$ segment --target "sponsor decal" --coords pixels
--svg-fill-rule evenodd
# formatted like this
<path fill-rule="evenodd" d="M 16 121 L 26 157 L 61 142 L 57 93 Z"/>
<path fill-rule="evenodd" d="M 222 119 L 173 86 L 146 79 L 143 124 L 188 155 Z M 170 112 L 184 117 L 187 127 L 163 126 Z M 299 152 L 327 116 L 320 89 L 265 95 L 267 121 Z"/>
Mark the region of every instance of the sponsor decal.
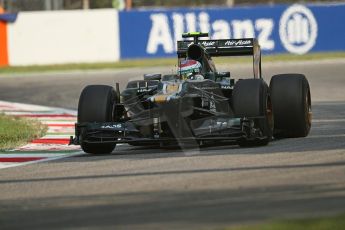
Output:
<path fill-rule="evenodd" d="M 122 124 L 120 123 L 118 124 L 104 125 L 101 126 L 102 129 L 122 129 Z"/>
<path fill-rule="evenodd" d="M 202 45 L 206 47 L 210 46 L 214 46 L 216 42 L 214 41 L 206 42 L 208 41 L 205 41 L 201 42 Z"/>
<path fill-rule="evenodd" d="M 230 40 L 224 43 L 226 44 L 224 45 L 229 46 L 241 46 L 252 45 L 252 41 L 250 40 Z"/>
<path fill-rule="evenodd" d="M 138 88 L 137 91 L 139 93 L 148 92 L 152 90 L 151 88 Z"/>
<path fill-rule="evenodd" d="M 261 45 L 262 49 L 270 50 L 274 50 L 274 42 L 271 37 L 274 24 L 273 19 L 265 18 L 260 18 L 254 21 L 249 19 L 243 20 L 233 20 L 229 22 L 222 20 L 216 20 L 212 22 L 210 20 L 210 15 L 206 12 L 200 12 L 199 14 L 191 12 L 185 14 L 173 12 L 169 19 L 169 15 L 164 13 L 153 13 L 150 15 L 151 27 L 146 48 L 146 52 L 149 54 L 156 54 L 160 48 L 166 53 L 171 54 L 177 51 L 176 42 L 182 38 L 182 32 L 199 30 L 205 32 L 210 30 L 211 39 L 221 39 L 236 38 L 236 39 L 257 37 Z M 233 46 L 248 45 L 252 44 L 250 40 L 241 40 L 239 41 L 230 41 L 225 45 Z M 215 41 L 208 42 L 204 40 L 201 44 L 206 47 L 215 45 Z M 170 20 L 172 23 L 172 28 L 171 25 Z"/>
<path fill-rule="evenodd" d="M 220 121 L 216 121 L 216 125 L 220 127 L 223 127 L 221 126 L 226 127 L 228 126 L 228 122 L 223 121 L 225 122 Z"/>
<path fill-rule="evenodd" d="M 280 21 L 280 25 L 279 32 L 281 41 L 286 50 L 292 53 L 299 54 L 304 54 L 311 50 L 313 47 L 315 45 L 318 33 L 318 25 L 316 20 L 311 10 L 303 5 L 295 4 L 288 8 L 282 15 Z"/>

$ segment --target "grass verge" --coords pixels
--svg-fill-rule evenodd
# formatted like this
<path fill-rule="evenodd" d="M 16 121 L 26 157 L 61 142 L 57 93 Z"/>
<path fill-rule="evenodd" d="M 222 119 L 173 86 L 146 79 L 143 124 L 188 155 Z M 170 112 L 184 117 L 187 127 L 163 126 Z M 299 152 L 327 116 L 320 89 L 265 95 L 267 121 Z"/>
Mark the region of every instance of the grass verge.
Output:
<path fill-rule="evenodd" d="M 0 74 L 23 73 L 47 72 L 56 71 L 86 70 L 114 69 L 123 68 L 145 67 L 164 66 L 173 66 L 177 64 L 176 58 L 161 58 L 157 59 L 143 59 L 123 60 L 118 62 L 98 63 L 82 63 L 72 64 L 50 65 L 24 66 L 20 66 L 6 67 L 0 68 Z M 332 52 L 330 53 L 312 53 L 304 55 L 283 54 L 271 55 L 263 55 L 263 62 L 290 61 L 318 60 L 340 58 L 345 58 L 345 52 Z M 216 64 L 234 63 L 244 63 L 252 61 L 250 57 L 220 57 L 215 59 Z"/>
<path fill-rule="evenodd" d="M 247 226 L 243 226 L 226 229 L 228 230 L 278 230 L 276 229 L 283 230 L 339 230 L 344 229 L 345 223 L 345 214 L 336 216 L 317 218 L 299 219 L 285 220 L 275 221 L 267 223 L 255 225 Z"/>
<path fill-rule="evenodd" d="M 44 135 L 47 131 L 47 127 L 36 120 L 17 117 L 0 114 L 0 152 L 3 151 L 14 148 L 29 142 Z"/>

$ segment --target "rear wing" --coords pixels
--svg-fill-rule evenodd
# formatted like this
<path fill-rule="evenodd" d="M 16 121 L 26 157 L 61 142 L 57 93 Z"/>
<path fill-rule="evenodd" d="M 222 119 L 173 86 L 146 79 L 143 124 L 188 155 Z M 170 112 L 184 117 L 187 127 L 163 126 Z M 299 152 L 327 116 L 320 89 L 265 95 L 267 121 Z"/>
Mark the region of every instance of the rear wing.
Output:
<path fill-rule="evenodd" d="M 222 56 L 237 56 L 254 55 L 255 47 L 259 47 L 257 39 L 251 38 L 247 39 L 231 39 L 209 40 L 199 40 L 197 44 L 202 45 L 209 55 L 213 57 Z M 194 41 L 184 40 L 186 41 L 178 41 L 177 44 L 178 50 L 177 52 L 179 56 L 185 55 L 189 45 L 194 44 Z"/>
<path fill-rule="evenodd" d="M 253 38 L 246 38 L 242 39 L 230 39 L 208 40 L 198 40 L 196 43 L 203 47 L 206 52 L 206 54 L 212 57 L 227 56 L 253 56 L 253 69 L 255 78 L 261 78 L 261 51 L 260 46 L 257 39 Z M 195 41 L 187 40 L 177 41 L 177 54 L 179 58 L 187 58 L 187 52 L 188 48 L 191 44 L 195 44 Z"/>

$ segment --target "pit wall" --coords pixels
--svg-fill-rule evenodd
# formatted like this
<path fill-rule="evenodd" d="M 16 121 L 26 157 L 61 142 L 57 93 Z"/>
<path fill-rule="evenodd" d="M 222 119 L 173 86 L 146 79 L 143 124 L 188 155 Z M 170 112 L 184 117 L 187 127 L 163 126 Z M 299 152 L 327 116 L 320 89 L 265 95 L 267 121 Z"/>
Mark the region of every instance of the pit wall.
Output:
<path fill-rule="evenodd" d="M 19 14 L 13 23 L 4 23 L 5 19 L 0 16 L 0 66 L 13 65 L 37 65 L 70 63 L 115 62 L 122 59 L 172 57 L 176 55 L 176 40 L 180 39 L 183 32 L 188 31 L 209 31 L 212 39 L 252 37 L 257 37 L 264 53 L 284 53 L 303 54 L 311 52 L 322 52 L 345 51 L 345 4 L 337 4 L 297 5 L 284 5 L 230 8 L 188 8 L 124 11 L 120 12 L 110 9 L 103 10 L 75 11 L 25 12 Z"/>

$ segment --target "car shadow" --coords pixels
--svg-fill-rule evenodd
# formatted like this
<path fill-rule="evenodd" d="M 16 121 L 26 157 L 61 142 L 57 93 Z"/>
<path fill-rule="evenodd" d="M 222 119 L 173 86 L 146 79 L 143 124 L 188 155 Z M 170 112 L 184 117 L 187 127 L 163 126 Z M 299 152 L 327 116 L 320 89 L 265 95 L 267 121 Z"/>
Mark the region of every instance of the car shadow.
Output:
<path fill-rule="evenodd" d="M 345 149 L 345 102 L 318 102 L 313 104 L 313 121 L 310 133 L 306 138 L 290 138 L 275 140 L 268 144 L 270 145 L 260 147 L 242 148 L 233 143 L 227 144 L 219 144 L 207 145 L 203 147 L 191 149 L 187 148 L 182 149 L 178 148 L 164 148 L 153 146 L 136 147 L 127 145 L 126 144 L 117 146 L 113 153 L 109 155 L 94 155 L 86 154 L 75 157 L 82 161 L 89 161 L 102 160 L 106 158 L 133 159 L 146 159 L 172 157 L 187 157 L 195 156 L 199 157 L 213 155 L 244 154 L 272 154 L 286 152 L 326 151 L 333 150 Z M 71 159 L 65 159 L 65 161 L 69 161 Z"/>

